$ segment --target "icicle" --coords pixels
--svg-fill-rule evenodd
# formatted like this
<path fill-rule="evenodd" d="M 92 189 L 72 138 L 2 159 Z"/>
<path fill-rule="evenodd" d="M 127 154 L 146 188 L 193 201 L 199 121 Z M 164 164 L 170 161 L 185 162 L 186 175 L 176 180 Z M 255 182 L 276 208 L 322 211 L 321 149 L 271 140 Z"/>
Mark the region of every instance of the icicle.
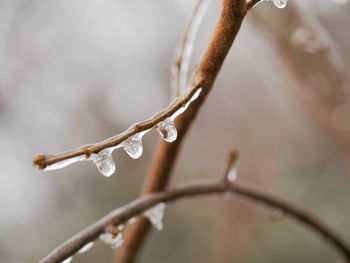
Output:
<path fill-rule="evenodd" d="M 107 232 L 99 236 L 100 240 L 101 240 L 107 244 L 111 245 L 111 249 L 115 249 L 121 246 L 124 240 L 123 238 L 123 234 L 122 229 L 123 231 L 124 227 L 125 226 L 121 225 L 114 229 L 113 233 Z"/>
<path fill-rule="evenodd" d="M 148 219 L 155 228 L 160 231 L 163 229 L 163 224 L 162 222 L 164 214 L 164 211 L 166 207 L 166 204 L 164 203 L 160 203 L 145 212 L 144 211 L 144 216 L 148 218 Z"/>
<path fill-rule="evenodd" d="M 276 7 L 281 9 L 286 7 L 288 0 L 273 0 L 273 2 Z"/>
<path fill-rule="evenodd" d="M 88 243 L 81 248 L 78 252 L 78 254 L 82 254 L 86 252 L 93 247 L 94 243 L 95 242 L 90 242 Z"/>
<path fill-rule="evenodd" d="M 72 261 L 73 257 L 70 257 L 68 258 L 61 262 L 64 263 L 68 263 Z"/>
<path fill-rule="evenodd" d="M 105 149 L 96 154 L 92 154 L 91 157 L 90 157 L 98 168 L 101 173 L 106 177 L 110 177 L 115 171 L 116 169 L 115 164 L 112 157 L 112 149 Z"/>
<path fill-rule="evenodd" d="M 134 159 L 139 159 L 137 158 L 141 157 L 143 151 L 142 138 L 143 134 L 139 133 L 131 137 L 124 142 L 123 143 L 123 147 L 130 157 Z"/>
<path fill-rule="evenodd" d="M 167 118 L 167 119 L 157 125 L 157 129 L 159 133 L 164 140 L 168 142 L 172 142 L 176 140 L 177 136 L 177 131 L 174 122 L 171 118 Z"/>
<path fill-rule="evenodd" d="M 60 169 L 65 167 L 69 165 L 77 162 L 86 160 L 86 157 L 83 155 L 75 157 L 72 158 L 57 162 L 51 165 L 49 165 L 44 168 L 44 171 L 48 171 Z"/>

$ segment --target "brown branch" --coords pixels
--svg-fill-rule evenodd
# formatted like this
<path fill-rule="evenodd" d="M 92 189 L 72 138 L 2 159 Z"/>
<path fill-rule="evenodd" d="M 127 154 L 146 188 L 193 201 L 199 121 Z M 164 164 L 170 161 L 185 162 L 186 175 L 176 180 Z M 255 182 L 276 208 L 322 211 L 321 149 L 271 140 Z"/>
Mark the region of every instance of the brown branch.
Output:
<path fill-rule="evenodd" d="M 278 209 L 298 222 L 308 227 L 315 232 L 332 246 L 339 253 L 343 255 L 345 259 L 350 260 L 350 249 L 346 243 L 328 226 L 316 217 L 305 210 L 297 207 L 285 201 L 247 186 L 236 183 L 231 183 L 225 180 L 219 180 L 206 181 L 204 180 L 193 182 L 177 188 L 163 192 L 151 194 L 140 198 L 124 206 L 113 211 L 77 234 L 53 250 L 50 254 L 40 261 L 40 263 L 58 263 L 72 256 L 80 250 L 84 245 L 97 239 L 100 235 L 106 231 L 106 228 L 112 225 L 117 226 L 126 222 L 130 219 L 141 214 L 147 210 L 162 202 L 167 203 L 190 197 L 229 193 L 235 194 L 237 197 L 241 197 L 269 208 Z"/>
<path fill-rule="evenodd" d="M 178 132 L 178 139 L 172 144 L 161 142 L 158 147 L 151 167 L 147 178 L 144 184 L 144 188 L 143 193 L 146 194 L 164 190 L 170 178 L 171 172 L 175 163 L 177 154 L 189 128 L 196 116 L 204 101 L 211 89 L 225 59 L 239 30 L 246 13 L 247 9 L 245 0 L 224 0 L 221 16 L 214 32 L 208 48 L 201 60 L 194 76 L 195 77 L 202 79 L 202 91 L 199 98 L 193 102 L 187 111 L 177 120 L 176 124 Z M 127 230 L 123 247 L 118 252 L 116 262 L 122 263 L 133 262 L 150 228 L 150 224 L 146 220 L 140 219 Z"/>

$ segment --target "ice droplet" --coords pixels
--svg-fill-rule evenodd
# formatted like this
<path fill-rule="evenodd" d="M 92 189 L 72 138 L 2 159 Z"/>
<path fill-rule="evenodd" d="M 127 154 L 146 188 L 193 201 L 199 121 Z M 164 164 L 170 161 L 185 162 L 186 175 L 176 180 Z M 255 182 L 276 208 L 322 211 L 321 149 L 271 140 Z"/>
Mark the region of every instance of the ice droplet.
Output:
<path fill-rule="evenodd" d="M 44 171 L 48 171 L 60 169 L 65 167 L 69 165 L 77 162 L 86 160 L 86 157 L 83 155 L 82 155 L 68 159 L 57 162 L 51 165 L 46 166 L 44 169 Z"/>
<path fill-rule="evenodd" d="M 164 140 L 168 142 L 172 142 L 176 140 L 177 136 L 177 131 L 174 122 L 171 118 L 167 118 L 167 119 L 157 125 L 157 129 L 159 133 Z"/>
<path fill-rule="evenodd" d="M 128 154 L 131 158 L 136 159 L 140 158 L 142 154 L 143 150 L 142 139 L 142 134 L 139 133 L 129 138 L 125 141 L 123 143 L 123 147 L 124 149 Z"/>
<path fill-rule="evenodd" d="M 273 0 L 273 2 L 276 7 L 281 9 L 286 7 L 288 0 Z"/>
<path fill-rule="evenodd" d="M 107 244 L 111 245 L 111 249 L 115 249 L 121 246 L 124 240 L 123 237 L 123 231 L 124 227 L 125 226 L 121 225 L 117 227 L 114 233 L 107 232 L 99 236 L 100 240 L 101 240 Z"/>
<path fill-rule="evenodd" d="M 109 177 L 114 173 L 116 169 L 115 164 L 112 157 L 112 150 L 110 149 L 104 149 L 97 154 L 93 154 L 92 153 L 91 158 L 99 170 L 105 177 Z"/>
<path fill-rule="evenodd" d="M 284 217 L 285 216 L 284 211 L 283 211 L 280 209 L 275 209 L 271 211 L 270 215 L 270 219 L 272 222 L 276 222 L 281 221 Z"/>
<path fill-rule="evenodd" d="M 160 231 L 163 229 L 163 223 L 162 223 L 164 215 L 164 211 L 166 207 L 166 204 L 164 203 L 159 203 L 159 204 L 144 212 L 144 216 L 148 219 L 155 228 Z"/>
<path fill-rule="evenodd" d="M 78 254 L 82 254 L 86 252 L 93 247 L 94 243 L 95 242 L 90 242 L 88 243 L 81 248 L 78 252 Z"/>
<path fill-rule="evenodd" d="M 73 257 L 70 257 L 68 258 L 61 262 L 64 263 L 68 263 L 72 261 Z"/>
<path fill-rule="evenodd" d="M 238 163 L 237 163 L 233 165 L 232 165 L 227 176 L 228 181 L 233 182 L 235 182 L 237 180 L 238 174 Z"/>

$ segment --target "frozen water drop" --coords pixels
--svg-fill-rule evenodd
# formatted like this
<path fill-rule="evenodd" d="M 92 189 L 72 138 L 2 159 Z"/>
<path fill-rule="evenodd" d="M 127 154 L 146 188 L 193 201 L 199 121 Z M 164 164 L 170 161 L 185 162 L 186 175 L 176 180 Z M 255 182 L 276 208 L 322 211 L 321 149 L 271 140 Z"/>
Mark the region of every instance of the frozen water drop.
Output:
<path fill-rule="evenodd" d="M 73 257 L 70 257 L 68 258 L 61 262 L 64 263 L 68 263 L 72 261 Z"/>
<path fill-rule="evenodd" d="M 275 209 L 271 211 L 270 215 L 270 219 L 272 222 L 276 222 L 281 221 L 284 217 L 285 216 L 284 211 L 283 211 L 280 209 Z"/>
<path fill-rule="evenodd" d="M 123 143 L 123 147 L 124 149 L 128 154 L 131 158 L 136 159 L 140 158 L 142 154 L 143 150 L 142 139 L 142 134 L 137 134 L 124 141 Z"/>
<path fill-rule="evenodd" d="M 106 177 L 110 177 L 115 171 L 116 169 L 115 164 L 112 157 L 112 150 L 110 149 L 106 149 L 101 151 L 97 154 L 93 154 L 92 153 L 91 158 L 98 168 L 101 173 Z"/>
<path fill-rule="evenodd" d="M 174 122 L 171 118 L 169 118 L 159 123 L 157 127 L 157 129 L 159 133 L 164 140 L 168 142 L 172 142 L 176 140 L 177 136 L 177 131 Z"/>
<path fill-rule="evenodd" d="M 78 252 L 78 254 L 82 254 L 86 252 L 93 247 L 94 243 L 95 242 L 90 242 L 88 243 L 81 248 Z"/>
<path fill-rule="evenodd" d="M 124 227 L 125 226 L 121 225 L 112 232 L 113 233 L 109 232 L 104 233 L 99 236 L 100 240 L 101 240 L 107 244 L 109 244 L 113 250 L 119 247 L 123 244 L 124 239 L 123 238 L 123 231 Z"/>
<path fill-rule="evenodd" d="M 148 219 L 155 228 L 160 231 L 161 230 L 163 229 L 163 223 L 164 211 L 166 207 L 166 204 L 164 203 L 160 203 L 158 204 L 145 212 L 144 211 L 144 216 Z"/>
<path fill-rule="evenodd" d="M 227 176 L 227 179 L 231 182 L 235 182 L 237 180 L 238 174 L 238 164 L 236 164 L 231 167 Z"/>
<path fill-rule="evenodd" d="M 285 8 L 287 4 L 288 0 L 273 0 L 273 2 L 276 7 L 282 9 L 280 8 Z"/>

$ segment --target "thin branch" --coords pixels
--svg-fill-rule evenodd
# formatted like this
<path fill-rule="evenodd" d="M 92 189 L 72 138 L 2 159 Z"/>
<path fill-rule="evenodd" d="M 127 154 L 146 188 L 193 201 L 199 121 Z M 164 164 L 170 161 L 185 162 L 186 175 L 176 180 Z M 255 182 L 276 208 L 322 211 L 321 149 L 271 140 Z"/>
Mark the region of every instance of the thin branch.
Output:
<path fill-rule="evenodd" d="M 229 193 L 235 194 L 237 197 L 241 197 L 269 208 L 278 209 L 298 222 L 313 230 L 348 260 L 350 259 L 350 249 L 346 243 L 329 227 L 323 222 L 316 217 L 305 210 L 297 207 L 283 200 L 262 192 L 250 187 L 239 184 L 221 180 L 211 180 L 209 181 L 202 180 L 193 182 L 180 187 L 163 192 L 157 193 L 142 197 L 124 206 L 113 211 L 77 234 L 53 250 L 50 254 L 40 261 L 40 263 L 53 263 L 60 262 L 72 256 L 88 243 L 97 239 L 101 234 L 105 232 L 107 227 L 112 225 L 117 226 L 125 223 L 130 219 L 141 214 L 147 210 L 162 202 L 167 203 L 190 197 Z"/>
<path fill-rule="evenodd" d="M 187 89 L 190 61 L 194 48 L 195 39 L 200 25 L 211 0 L 198 0 L 183 35 L 180 40 L 179 46 L 177 47 L 175 59 L 171 69 L 172 74 L 171 79 L 172 90 L 175 92 L 175 96 L 179 96 Z"/>
<path fill-rule="evenodd" d="M 223 0 L 223 6 L 221 16 L 214 32 L 208 48 L 201 60 L 194 76 L 199 75 L 203 79 L 202 91 L 199 98 L 191 104 L 187 111 L 177 119 L 176 126 L 178 133 L 178 137 L 176 141 L 170 144 L 164 142 L 160 142 L 155 154 L 148 176 L 144 183 L 143 194 L 148 194 L 154 192 L 163 191 L 168 183 L 182 142 L 205 100 L 210 91 L 228 53 L 238 33 L 242 22 L 246 14 L 247 9 L 245 0 Z M 122 247 L 117 253 L 116 262 L 121 263 L 133 262 L 137 255 L 150 228 L 150 224 L 147 220 L 141 219 L 128 228 L 126 234 L 124 243 Z"/>

